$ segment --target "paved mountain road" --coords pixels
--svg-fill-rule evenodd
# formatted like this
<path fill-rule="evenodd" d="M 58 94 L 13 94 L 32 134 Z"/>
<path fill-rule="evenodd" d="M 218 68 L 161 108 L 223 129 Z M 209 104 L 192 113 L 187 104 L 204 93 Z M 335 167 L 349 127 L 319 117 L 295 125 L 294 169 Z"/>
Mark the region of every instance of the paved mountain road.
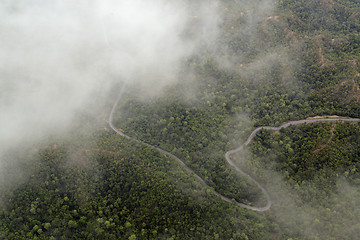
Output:
<path fill-rule="evenodd" d="M 255 179 L 235 165 L 235 163 L 231 160 L 230 155 L 243 150 L 245 146 L 249 144 L 256 134 L 256 133 L 262 129 L 271 130 L 276 131 L 288 127 L 292 125 L 296 125 L 308 123 L 313 123 L 323 121 L 339 121 L 360 122 L 360 119 L 356 118 L 337 118 L 329 118 L 307 119 L 295 121 L 291 121 L 284 124 L 278 127 L 265 126 L 256 128 L 249 136 L 246 142 L 242 145 L 235 149 L 226 152 L 225 157 L 228 163 L 237 171 L 248 178 L 256 184 L 258 188 L 262 191 L 265 196 L 267 200 L 267 204 L 263 207 L 257 207 L 251 206 L 241 203 L 234 201 L 226 197 L 215 191 L 213 192 L 223 200 L 227 202 L 234 203 L 239 206 L 245 208 L 255 211 L 260 211 L 260 212 L 269 210 L 272 204 L 270 196 L 264 187 L 258 183 Z M 113 118 L 114 112 L 118 105 L 123 94 L 125 87 L 125 83 L 121 89 L 119 96 L 112 108 L 109 118 L 109 125 L 115 132 L 128 139 L 132 139 L 139 143 L 151 148 L 155 149 L 164 154 L 169 156 L 179 162 L 184 168 L 187 172 L 194 174 L 196 178 L 200 181 L 203 186 L 208 187 L 210 186 L 180 159 L 171 153 L 160 148 L 140 141 L 132 138 L 116 128 L 113 124 Z"/>

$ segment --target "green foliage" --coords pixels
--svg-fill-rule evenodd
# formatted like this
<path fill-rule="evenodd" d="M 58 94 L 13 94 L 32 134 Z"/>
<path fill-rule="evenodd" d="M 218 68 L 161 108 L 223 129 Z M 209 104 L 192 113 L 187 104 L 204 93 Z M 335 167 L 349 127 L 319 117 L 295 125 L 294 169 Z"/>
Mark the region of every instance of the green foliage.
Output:
<path fill-rule="evenodd" d="M 213 239 L 216 235 L 221 239 L 229 239 L 240 233 L 257 238 L 263 238 L 267 232 L 274 231 L 264 218 L 250 213 L 231 204 L 224 204 L 221 199 L 198 183 L 196 178 L 184 170 L 178 163 L 154 150 L 140 146 L 123 138 L 108 130 L 102 130 L 90 135 L 82 132 L 72 133 L 82 138 L 73 138 L 79 141 L 63 142 L 56 147 L 52 146 L 40 148 L 34 161 L 35 171 L 26 183 L 2 193 L 2 208 L 0 212 L 0 231 L 4 239 L 165 239 Z M 260 226 L 247 227 L 259 221 L 264 224 Z"/>
<path fill-rule="evenodd" d="M 310 124 L 300 127 L 292 127 L 281 130 L 281 134 L 271 134 L 268 132 L 263 132 L 254 139 L 253 151 L 258 157 L 265 158 L 269 151 L 275 151 L 275 162 L 271 159 L 265 160 L 273 163 L 274 168 L 282 172 L 286 172 L 286 176 L 291 182 L 300 184 L 304 181 L 311 181 L 317 178 L 318 182 L 327 186 L 329 191 L 335 189 L 330 189 L 335 185 L 327 183 L 335 183 L 337 176 L 341 175 L 347 172 L 346 177 L 356 178 L 359 177 L 356 169 L 358 169 L 359 144 L 360 128 L 359 124 L 339 123 L 319 123 L 315 124 Z"/>
<path fill-rule="evenodd" d="M 327 239 L 332 236 L 336 239 L 353 239 L 358 237 L 358 230 L 342 228 L 348 224 L 357 224 L 359 211 L 357 207 L 359 203 L 358 195 L 360 191 L 360 164 L 359 160 L 360 152 L 360 123 L 318 123 L 290 127 L 277 132 L 262 131 L 256 137 L 250 147 L 253 155 L 253 164 L 271 171 L 279 172 L 285 180 L 302 199 L 295 204 L 300 208 L 304 209 L 311 208 L 314 216 L 315 231 L 308 231 L 308 236 L 312 238 Z M 300 224 L 299 228 L 305 228 L 307 224 Z"/>
<path fill-rule="evenodd" d="M 287 15 L 287 20 L 292 29 L 294 30 L 313 34 L 322 31 L 331 31 L 337 34 L 340 33 L 359 32 L 360 24 L 357 18 L 358 12 L 354 10 L 355 4 L 349 4 L 351 1 L 314 1 L 298 0 L 294 1 L 290 0 L 282 0 L 279 4 L 280 8 L 282 8 Z M 357 2 L 357 7 L 359 6 Z"/>
<path fill-rule="evenodd" d="M 224 195 L 250 205 L 264 204 L 260 190 L 226 164 L 224 157 L 225 152 L 242 144 L 254 127 L 268 125 L 278 125 L 284 122 L 316 115 L 338 115 L 360 117 L 359 91 L 360 15 L 358 0 L 317 1 L 313 0 L 281 0 L 271 16 L 264 14 L 258 6 L 263 1 L 244 1 L 248 3 L 240 6 L 237 1 L 227 0 L 218 4 L 224 17 L 220 24 L 218 43 L 210 49 L 203 47 L 197 53 L 185 60 L 179 72 L 179 81 L 165 89 L 162 95 L 144 100 L 138 86 L 128 86 L 129 90 L 116 111 L 115 125 L 133 137 L 160 147 L 178 156 L 214 189 Z M 90 134 L 86 131 L 76 131 L 65 139 L 47 141 L 45 146 L 6 157 L 22 162 L 31 172 L 22 185 L 7 184 L 0 200 L 0 239 L 241 239 L 305 239 L 303 233 L 285 227 L 271 212 L 263 215 L 239 208 L 224 202 L 214 195 L 212 189 L 204 189 L 196 179 L 172 159 L 130 140 L 124 139 L 105 129 Z M 337 191 L 339 176 L 343 177 L 357 189 L 359 185 L 359 124 L 330 124 L 320 123 L 284 129 L 279 133 L 260 131 L 251 146 L 252 165 L 248 164 L 249 173 L 262 182 L 267 182 L 265 170 L 277 171 L 301 197 L 300 206 L 314 205 L 321 208 L 310 224 L 323 230 L 328 216 L 354 215 L 344 202 L 351 202 L 351 198 L 339 199 L 332 194 Z M 328 230 L 324 230 L 323 237 L 334 236 L 338 239 L 353 237 L 358 225 L 342 237 L 341 224 L 329 224 Z M 92 128 L 98 125 L 84 115 L 77 124 L 81 126 L 85 123 Z M 327 211 L 330 201 L 342 203 L 335 210 Z M 116 98 L 114 89 L 109 104 Z M 323 238 L 315 234 L 309 238 Z M 20 175 L 21 171 L 12 174 Z"/>

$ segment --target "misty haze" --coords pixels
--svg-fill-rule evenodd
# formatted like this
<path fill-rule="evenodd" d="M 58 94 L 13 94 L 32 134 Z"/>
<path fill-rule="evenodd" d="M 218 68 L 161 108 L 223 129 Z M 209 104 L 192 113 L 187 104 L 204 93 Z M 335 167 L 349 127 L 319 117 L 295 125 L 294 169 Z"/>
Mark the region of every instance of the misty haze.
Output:
<path fill-rule="evenodd" d="M 360 239 L 360 2 L 349 0 L 219 0 L 215 1 L 165 0 L 79 0 L 2 0 L 0 7 L 0 239 Z"/>

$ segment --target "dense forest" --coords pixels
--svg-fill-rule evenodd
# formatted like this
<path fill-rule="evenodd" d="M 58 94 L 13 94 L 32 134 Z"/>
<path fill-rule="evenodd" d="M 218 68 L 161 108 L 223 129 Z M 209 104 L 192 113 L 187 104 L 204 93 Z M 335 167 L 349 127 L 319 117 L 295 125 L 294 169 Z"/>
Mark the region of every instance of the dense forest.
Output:
<path fill-rule="evenodd" d="M 255 227 L 248 228 L 247 226 L 257 222 L 267 222 L 264 217 L 234 208 L 229 204 L 224 204 L 209 189 L 205 189 L 188 173 L 178 164 L 171 159 L 161 155 L 158 151 L 147 148 L 131 141 L 127 141 L 109 130 L 103 130 L 88 134 L 77 130 L 71 139 L 51 139 L 51 145 L 32 147 L 27 154 L 33 157 L 31 177 L 19 187 L 3 196 L 3 202 L 9 210 L 1 213 L 1 238 L 20 239 L 118 239 L 120 235 L 123 239 L 157 239 L 198 238 L 212 239 L 245 237 L 250 235 L 262 238 L 265 231 L 275 231 L 272 227 L 259 224 Z M 15 153 L 8 158 L 23 157 Z M 242 231 L 231 231 L 241 226 Z M 223 219 L 220 226 L 218 219 Z"/>
<path fill-rule="evenodd" d="M 129 140 L 113 132 L 107 124 L 108 117 L 121 85 L 116 85 L 102 100 L 101 110 L 90 107 L 79 114 L 75 126 L 70 131 L 49 137 L 28 147 L 12 149 L 7 152 L 6 161 L 20 163 L 8 166 L 7 177 L 20 175 L 17 180 L 2 185 L 0 191 L 0 239 L 356 239 L 360 237 L 360 123 L 322 122 L 292 126 L 276 131 L 260 130 L 245 150 L 231 156 L 237 164 L 265 187 L 273 201 L 271 209 L 265 212 L 255 212 L 224 201 L 214 194 L 214 190 L 231 199 L 253 206 L 262 206 L 266 203 L 263 194 L 255 184 L 228 165 L 223 156 L 226 152 L 243 144 L 253 130 L 260 126 L 277 126 L 288 121 L 304 119 L 309 117 L 336 115 L 360 119 L 360 3 L 353 0 L 286 0 L 274 1 L 272 10 L 260 8 L 264 1 L 244 1 L 222 0 L 217 7 L 222 16 L 219 26 L 219 37 L 216 43 L 206 43 L 183 62 L 177 74 L 179 81 L 167 86 L 157 96 L 148 96 L 147 89 L 140 85 L 128 85 L 115 111 L 114 125 L 133 138 Z M 159 147 L 177 156 L 211 187 L 205 188 L 193 174 L 189 173 L 174 159 L 142 144 L 134 139 Z M 195 31 L 197 18 L 193 18 L 185 35 Z"/>
<path fill-rule="evenodd" d="M 299 219 L 295 228 L 299 232 L 307 228 L 309 238 L 313 239 L 331 236 L 335 239 L 357 239 L 359 235 L 359 182 L 360 178 L 359 169 L 359 140 L 360 123 L 344 123 L 338 122 L 336 123 L 322 123 L 308 124 L 301 126 L 293 126 L 283 129 L 279 132 L 261 131 L 250 145 L 252 162 L 247 161 L 246 168 L 255 170 L 258 176 L 263 176 L 263 181 L 269 182 L 275 173 L 286 181 L 287 187 L 291 189 L 296 196 L 296 206 Z M 284 189 L 269 186 L 273 192 L 278 192 L 278 196 L 284 199 L 278 199 L 278 203 L 274 204 L 273 208 L 293 208 L 294 204 L 284 197 Z M 303 215 L 310 213 L 307 217 Z M 259 173 L 257 169 L 262 169 Z"/>

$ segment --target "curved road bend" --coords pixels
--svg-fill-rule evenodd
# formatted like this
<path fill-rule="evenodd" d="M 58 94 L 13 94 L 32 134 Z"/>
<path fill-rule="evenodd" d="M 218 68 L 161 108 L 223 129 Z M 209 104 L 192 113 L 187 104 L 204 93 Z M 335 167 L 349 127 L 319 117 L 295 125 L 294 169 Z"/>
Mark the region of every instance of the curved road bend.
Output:
<path fill-rule="evenodd" d="M 257 132 L 263 129 L 276 131 L 293 125 L 297 125 L 307 123 L 312 123 L 322 121 L 339 121 L 360 122 L 360 119 L 356 118 L 349 119 L 345 118 L 320 118 L 318 119 L 307 119 L 295 121 L 291 121 L 284 124 L 278 127 L 264 126 L 256 128 L 249 136 L 246 142 L 242 145 L 235 149 L 226 152 L 225 157 L 228 163 L 237 171 L 241 174 L 247 177 L 257 185 L 257 186 L 263 193 L 266 196 L 267 202 L 266 206 L 262 207 L 255 207 L 234 201 L 222 195 L 214 190 L 215 195 L 219 196 L 223 200 L 230 203 L 234 203 L 239 206 L 243 208 L 249 209 L 255 211 L 260 211 L 260 212 L 269 210 L 272 204 L 271 198 L 265 188 L 261 185 L 252 177 L 248 174 L 243 171 L 231 160 L 230 155 L 234 153 L 238 152 L 244 149 L 244 146 L 248 145 L 252 139 L 253 139 Z M 180 159 L 174 155 L 169 152 L 162 149 L 141 141 L 134 139 L 117 129 L 113 124 L 113 118 L 114 112 L 117 107 L 124 92 L 125 87 L 125 83 L 120 90 L 119 96 L 114 104 L 109 117 L 109 125 L 115 132 L 128 139 L 132 139 L 139 143 L 151 148 L 155 149 L 164 154 L 169 156 L 179 162 L 184 168 L 187 172 L 194 174 L 196 178 L 200 181 L 203 186 L 208 187 L 210 186 L 198 175 L 191 169 Z"/>
<path fill-rule="evenodd" d="M 354 118 L 349 119 L 345 118 L 320 118 L 316 119 L 308 119 L 293 121 L 288 122 L 278 127 L 264 126 L 256 128 L 249 136 L 246 142 L 242 145 L 235 149 L 226 152 L 225 157 L 228 163 L 235 168 L 238 172 L 247 177 L 257 185 L 259 189 L 261 189 L 264 195 L 266 196 L 267 202 L 266 206 L 259 208 L 250 206 L 236 202 L 238 206 L 242 207 L 256 211 L 265 211 L 271 208 L 272 202 L 270 197 L 268 193 L 264 187 L 260 185 L 257 181 L 248 174 L 243 171 L 238 167 L 235 164 L 231 159 L 230 156 L 232 154 L 243 150 L 245 146 L 249 144 L 251 140 L 255 137 L 256 133 L 262 129 L 277 131 L 283 128 L 286 128 L 292 125 L 297 125 L 307 123 L 313 123 L 323 121 L 343 121 L 356 122 L 360 122 L 360 119 Z"/>

